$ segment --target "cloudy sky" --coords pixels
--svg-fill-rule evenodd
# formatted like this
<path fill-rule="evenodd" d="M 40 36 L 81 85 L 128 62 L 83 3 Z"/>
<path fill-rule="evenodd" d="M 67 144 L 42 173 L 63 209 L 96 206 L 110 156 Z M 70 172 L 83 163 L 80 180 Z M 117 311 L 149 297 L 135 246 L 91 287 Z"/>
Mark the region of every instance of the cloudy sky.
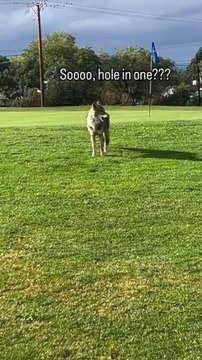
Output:
<path fill-rule="evenodd" d="M 198 0 L 187 1 L 183 0 L 106 0 L 73 0 L 69 1 L 76 7 L 69 5 L 63 8 L 62 5 L 68 0 L 47 0 L 48 5 L 42 13 L 42 28 L 43 38 L 47 34 L 56 31 L 65 31 L 74 35 L 79 46 L 90 46 L 96 49 L 102 48 L 109 52 L 113 52 L 118 48 L 122 48 L 135 45 L 150 49 L 152 40 L 155 42 L 158 54 L 164 57 L 168 57 L 174 60 L 178 63 L 188 63 L 202 43 L 202 3 Z M 20 53 L 31 41 L 36 39 L 36 26 L 35 15 L 32 9 L 26 6 L 27 0 L 0 0 L 0 55 L 11 55 Z M 55 4 L 62 4 L 57 8 L 53 7 Z M 21 4 L 16 5 L 12 2 L 18 2 Z"/>

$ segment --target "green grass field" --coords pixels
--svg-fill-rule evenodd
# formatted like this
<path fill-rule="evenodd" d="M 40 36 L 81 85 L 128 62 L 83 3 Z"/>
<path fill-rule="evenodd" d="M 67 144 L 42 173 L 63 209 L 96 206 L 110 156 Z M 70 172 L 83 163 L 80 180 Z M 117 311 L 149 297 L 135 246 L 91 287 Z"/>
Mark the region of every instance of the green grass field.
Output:
<path fill-rule="evenodd" d="M 89 136 L 85 127 L 85 116 L 87 107 L 59 109 L 0 110 L 0 247 L 1 251 L 0 360 L 151 360 L 198 360 L 202 358 L 201 337 L 201 323 L 202 303 L 201 299 L 202 181 L 202 110 L 197 108 L 154 108 L 150 120 L 146 108 L 105 107 L 111 113 L 111 142 L 108 156 L 92 158 Z"/>

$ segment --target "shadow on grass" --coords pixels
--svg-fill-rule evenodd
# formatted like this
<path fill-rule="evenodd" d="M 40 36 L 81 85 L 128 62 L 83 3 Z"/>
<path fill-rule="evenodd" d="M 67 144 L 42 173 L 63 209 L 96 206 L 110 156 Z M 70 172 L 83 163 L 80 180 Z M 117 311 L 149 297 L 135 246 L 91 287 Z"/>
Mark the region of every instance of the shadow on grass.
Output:
<path fill-rule="evenodd" d="M 181 160 L 198 161 L 202 161 L 202 158 L 199 158 L 197 154 L 189 152 L 185 152 L 169 150 L 156 150 L 152 149 L 136 148 L 126 147 L 122 147 L 121 150 L 128 151 L 132 152 L 139 153 L 139 157 L 146 158 L 151 158 L 168 159 Z"/>

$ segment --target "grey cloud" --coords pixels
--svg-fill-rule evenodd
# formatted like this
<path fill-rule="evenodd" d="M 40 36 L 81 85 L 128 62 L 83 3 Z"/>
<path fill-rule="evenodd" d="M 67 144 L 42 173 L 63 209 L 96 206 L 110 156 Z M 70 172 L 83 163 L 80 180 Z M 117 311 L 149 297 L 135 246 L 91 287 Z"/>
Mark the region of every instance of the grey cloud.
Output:
<path fill-rule="evenodd" d="M 173 21 L 169 19 L 158 19 L 154 17 L 136 15 L 132 12 L 140 12 L 158 14 L 162 14 L 166 16 L 183 17 L 195 17 L 202 18 L 202 7 L 198 4 L 198 0 L 192 0 L 192 4 L 185 4 L 184 0 L 163 0 L 154 0 L 150 2 L 147 0 L 141 0 L 141 2 L 134 2 L 134 0 L 109 0 L 105 6 L 101 0 L 97 0 L 96 3 L 92 0 L 87 0 L 84 5 L 105 8 L 119 9 L 130 13 L 126 14 L 107 14 L 102 11 L 95 11 L 68 8 L 66 9 L 60 9 L 46 8 L 42 14 L 43 35 L 45 35 L 54 31 L 66 31 L 75 36 L 79 46 L 91 46 L 96 49 L 101 47 L 108 51 L 112 52 L 116 48 L 121 48 L 129 46 L 138 45 L 150 49 L 151 41 L 155 41 L 158 51 L 160 55 L 178 60 L 186 59 L 190 61 L 200 44 L 202 23 L 198 23 L 181 21 Z M 1 33 L 0 44 L 0 52 L 7 49 L 25 48 L 29 42 L 36 39 L 36 27 L 33 20 L 34 16 L 33 12 L 25 7 L 10 6 L 4 7 L 0 4 L 0 29 Z M 73 2 L 75 3 L 83 4 L 82 0 Z"/>

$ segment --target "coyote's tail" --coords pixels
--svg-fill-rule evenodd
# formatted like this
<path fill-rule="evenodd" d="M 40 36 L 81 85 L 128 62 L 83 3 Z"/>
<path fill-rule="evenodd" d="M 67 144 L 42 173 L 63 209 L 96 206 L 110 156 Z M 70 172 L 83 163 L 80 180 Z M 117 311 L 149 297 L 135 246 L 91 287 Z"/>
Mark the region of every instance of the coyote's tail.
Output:
<path fill-rule="evenodd" d="M 106 143 L 107 147 L 109 145 L 110 139 L 109 131 L 105 131 L 105 135 Z"/>

